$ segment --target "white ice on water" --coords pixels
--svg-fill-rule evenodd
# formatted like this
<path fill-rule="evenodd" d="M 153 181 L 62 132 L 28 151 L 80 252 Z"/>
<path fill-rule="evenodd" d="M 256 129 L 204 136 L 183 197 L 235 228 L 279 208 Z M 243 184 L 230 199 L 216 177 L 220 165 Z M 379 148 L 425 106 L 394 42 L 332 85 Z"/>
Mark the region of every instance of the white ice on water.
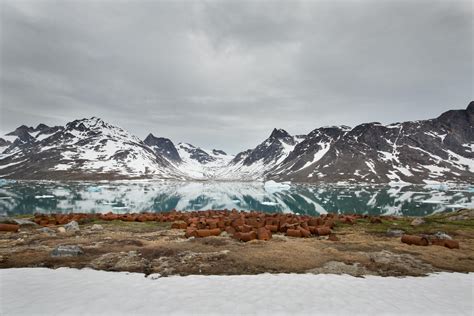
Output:
<path fill-rule="evenodd" d="M 276 193 L 288 190 L 292 187 L 291 186 L 289 182 L 276 182 L 272 180 L 271 180 L 264 182 L 264 188 L 266 192 L 271 193 Z"/>
<path fill-rule="evenodd" d="M 407 277 L 403 278 L 368 276 L 363 279 L 346 275 L 314 274 L 265 274 L 250 276 L 189 276 L 185 277 L 147 278 L 142 274 L 97 271 L 88 269 L 80 270 L 65 268 L 54 270 L 42 268 L 0 269 L 0 315 L 127 315 L 213 314 L 306 315 L 430 315 L 472 315 L 474 274 L 448 273 L 432 274 L 426 277 Z"/>

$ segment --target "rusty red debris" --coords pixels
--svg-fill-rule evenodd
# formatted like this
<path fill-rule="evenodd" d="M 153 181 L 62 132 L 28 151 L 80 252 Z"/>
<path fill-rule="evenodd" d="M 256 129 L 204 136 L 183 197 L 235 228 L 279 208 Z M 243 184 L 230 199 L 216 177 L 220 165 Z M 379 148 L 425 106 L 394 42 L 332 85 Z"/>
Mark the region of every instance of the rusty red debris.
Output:
<path fill-rule="evenodd" d="M 328 214 L 316 216 L 289 214 L 273 214 L 256 211 L 241 211 L 234 210 L 174 211 L 154 213 L 150 212 L 119 214 L 110 213 L 102 214 L 74 213 L 64 214 L 36 214 L 33 221 L 42 226 L 63 225 L 73 221 L 83 223 L 94 220 L 114 221 L 115 220 L 135 222 L 145 222 L 149 221 L 164 222 L 171 222 L 171 228 L 185 230 L 185 238 L 202 238 L 212 236 L 218 236 L 224 231 L 233 238 L 246 242 L 252 240 L 271 240 L 273 234 L 282 233 L 290 237 L 304 238 L 324 236 L 332 236 L 328 239 L 335 241 L 340 239 L 333 235 L 333 228 L 339 224 L 356 224 L 358 219 L 364 219 L 373 224 L 381 224 L 382 220 L 389 221 L 399 219 L 394 216 L 384 216 Z M 444 246 L 452 249 L 459 248 L 459 242 L 452 240 L 435 241 L 423 236 L 403 235 L 401 241 L 405 244 L 427 246 L 431 244 Z M 7 227 L 2 230 L 13 229 Z"/>

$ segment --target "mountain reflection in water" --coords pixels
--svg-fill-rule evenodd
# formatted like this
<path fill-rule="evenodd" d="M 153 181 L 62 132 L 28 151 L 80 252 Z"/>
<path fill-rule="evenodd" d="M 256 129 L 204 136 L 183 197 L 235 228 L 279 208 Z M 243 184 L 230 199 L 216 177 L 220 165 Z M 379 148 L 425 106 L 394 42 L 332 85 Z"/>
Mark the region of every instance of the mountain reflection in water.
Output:
<path fill-rule="evenodd" d="M 296 184 L 267 186 L 260 182 L 199 182 L 151 181 L 97 182 L 6 181 L 1 181 L 0 186 L 0 214 L 18 214 L 76 212 L 115 212 L 120 213 L 150 211 L 225 209 L 256 210 L 273 213 L 294 213 L 314 215 L 329 213 L 353 213 L 377 215 L 384 214 L 422 216 L 448 209 L 473 208 L 474 190 L 470 186 L 436 185 L 379 186 L 373 185 L 360 186 L 348 185 L 300 185 Z"/>

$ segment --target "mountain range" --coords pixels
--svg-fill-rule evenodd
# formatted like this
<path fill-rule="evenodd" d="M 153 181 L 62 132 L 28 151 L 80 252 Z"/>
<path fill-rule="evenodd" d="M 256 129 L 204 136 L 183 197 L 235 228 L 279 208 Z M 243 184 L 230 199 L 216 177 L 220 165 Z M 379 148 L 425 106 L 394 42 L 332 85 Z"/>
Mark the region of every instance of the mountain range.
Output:
<path fill-rule="evenodd" d="M 361 124 L 352 128 L 347 126 L 318 127 L 306 135 L 291 135 L 283 129 L 274 129 L 268 138 L 254 148 L 243 151 L 234 156 L 217 149 L 208 150 L 185 143 L 174 144 L 170 139 L 155 136 L 151 133 L 143 140 L 120 128 L 95 117 L 72 121 L 63 126 L 50 127 L 42 123 L 35 127 L 21 126 L 0 138 L 0 177 L 12 179 L 85 180 L 152 179 L 249 181 L 258 180 L 267 180 L 317 183 L 321 182 L 376 183 L 402 182 L 415 183 L 429 183 L 450 181 L 470 183 L 474 182 L 474 101 L 465 109 L 448 111 L 433 119 L 413 121 L 383 125 L 376 122 Z"/>

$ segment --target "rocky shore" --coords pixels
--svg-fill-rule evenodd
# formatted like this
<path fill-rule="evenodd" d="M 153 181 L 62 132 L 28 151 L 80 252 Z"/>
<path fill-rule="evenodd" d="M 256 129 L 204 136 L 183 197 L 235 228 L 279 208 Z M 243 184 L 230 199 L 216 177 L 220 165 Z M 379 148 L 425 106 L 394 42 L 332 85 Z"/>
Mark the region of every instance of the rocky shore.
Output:
<path fill-rule="evenodd" d="M 419 276 L 441 271 L 474 272 L 474 211 L 465 209 L 450 213 L 443 213 L 420 218 L 388 216 L 337 215 L 331 214 L 315 217 L 290 214 L 275 214 L 218 210 L 195 212 L 181 212 L 126 214 L 55 214 L 16 218 L 0 217 L 0 268 L 27 267 L 64 267 L 83 268 L 88 267 L 96 270 L 142 272 L 152 277 L 199 274 L 208 275 L 226 275 L 272 273 L 325 273 L 348 274 L 355 276 L 371 275 L 390 276 Z"/>

